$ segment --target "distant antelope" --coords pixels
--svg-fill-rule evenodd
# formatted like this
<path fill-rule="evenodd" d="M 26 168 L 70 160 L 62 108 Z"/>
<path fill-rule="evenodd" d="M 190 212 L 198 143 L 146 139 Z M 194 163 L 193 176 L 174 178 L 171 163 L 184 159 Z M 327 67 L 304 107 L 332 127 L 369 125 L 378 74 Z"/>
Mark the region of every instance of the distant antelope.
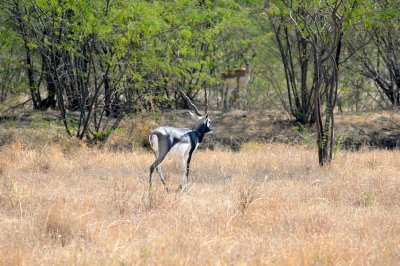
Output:
<path fill-rule="evenodd" d="M 205 134 L 213 130 L 211 124 L 208 114 L 204 115 L 201 114 L 196 107 L 182 91 L 178 89 L 183 96 L 194 109 L 196 114 L 194 114 L 189 111 L 192 117 L 196 119 L 198 123 L 193 129 L 169 127 L 160 127 L 152 131 L 149 136 L 150 145 L 154 152 L 156 159 L 150 167 L 149 187 L 151 190 L 152 182 L 152 176 L 155 169 L 157 171 L 167 192 L 168 188 L 165 182 L 160 165 L 167 155 L 174 155 L 181 158 L 186 171 L 181 180 L 181 184 L 179 185 L 178 190 L 182 189 L 188 180 L 191 159 L 198 146 L 202 141 Z"/>
<path fill-rule="evenodd" d="M 236 101 L 239 95 L 240 87 L 247 89 L 248 84 L 250 80 L 250 66 L 247 60 L 245 68 L 238 68 L 229 70 L 225 72 L 221 73 L 221 78 L 224 82 L 224 85 L 222 91 L 223 105 L 224 109 L 228 109 L 232 106 L 230 106 L 231 95 L 233 91 L 235 99 Z M 245 90 L 245 94 L 247 94 L 246 92 Z"/>

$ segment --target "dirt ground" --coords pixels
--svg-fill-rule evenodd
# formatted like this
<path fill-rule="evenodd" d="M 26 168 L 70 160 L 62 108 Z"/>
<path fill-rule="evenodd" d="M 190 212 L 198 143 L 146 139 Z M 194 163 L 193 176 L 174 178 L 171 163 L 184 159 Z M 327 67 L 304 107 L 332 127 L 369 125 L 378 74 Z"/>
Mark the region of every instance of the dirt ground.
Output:
<path fill-rule="evenodd" d="M 210 112 L 210 116 L 214 130 L 213 134 L 208 134 L 201 145 L 202 149 L 227 149 L 239 151 L 243 144 L 251 142 L 266 143 L 274 143 L 301 144 L 309 146 L 315 145 L 315 126 L 301 126 L 293 122 L 286 112 L 278 110 L 262 110 L 254 111 L 234 110 L 226 112 L 216 111 Z M 396 110 L 353 113 L 336 113 L 335 118 L 335 131 L 338 148 L 357 150 L 363 146 L 391 149 L 400 147 L 400 112 Z M 120 124 L 120 128 L 110 137 L 110 141 L 106 146 L 116 150 L 131 150 L 135 148 L 147 148 L 148 142 L 147 136 L 150 131 L 159 126 L 171 126 L 192 128 L 196 123 L 185 109 L 160 113 L 140 114 L 125 118 Z M 44 138 L 47 133 L 51 139 L 64 137 L 63 128 L 59 115 L 55 109 L 47 112 L 25 111 L 16 115 L 0 117 L 0 126 L 2 138 L 0 143 L 13 136 L 4 136 L 5 134 L 13 135 L 9 129 L 16 129 L 21 135 L 25 130 L 28 139 L 33 131 L 41 131 L 40 137 Z"/>
<path fill-rule="evenodd" d="M 229 148 L 233 150 L 239 150 L 244 143 L 253 142 L 270 143 L 275 142 L 293 144 L 298 144 L 315 145 L 315 126 L 301 126 L 293 122 L 286 112 L 277 110 L 267 110 L 251 111 L 235 110 L 227 112 L 216 111 L 209 114 L 214 128 L 214 132 L 206 137 L 203 144 L 203 148 Z M 363 146 L 377 147 L 391 149 L 400 147 L 400 113 L 396 110 L 355 113 L 338 113 L 335 117 L 335 131 L 337 142 L 340 148 L 356 150 Z M 129 122 L 133 128 L 132 132 L 137 131 L 145 125 L 150 128 L 163 125 L 182 127 L 192 127 L 195 123 L 186 111 L 165 112 L 159 117 L 153 121 L 148 117 L 135 117 Z M 127 127 L 126 121 L 122 126 Z"/>

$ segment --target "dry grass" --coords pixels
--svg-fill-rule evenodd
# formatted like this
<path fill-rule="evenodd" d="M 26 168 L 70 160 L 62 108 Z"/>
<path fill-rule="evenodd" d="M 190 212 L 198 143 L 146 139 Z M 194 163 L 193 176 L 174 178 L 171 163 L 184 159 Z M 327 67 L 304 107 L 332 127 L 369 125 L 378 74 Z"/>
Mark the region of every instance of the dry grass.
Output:
<path fill-rule="evenodd" d="M 331 166 L 319 168 L 315 151 L 301 146 L 247 144 L 239 154 L 223 151 L 199 151 L 194 157 L 192 168 L 192 184 L 183 194 L 165 193 L 157 175 L 154 193 L 150 197 L 147 192 L 148 167 L 154 159 L 149 152 L 115 153 L 81 147 L 67 152 L 59 145 L 49 145 L 44 148 L 37 148 L 11 143 L 1 147 L 0 156 L 0 265 L 140 265 L 144 264 L 161 265 L 242 265 L 333 265 L 397 264 L 400 259 L 400 151 L 366 150 L 355 153 L 339 152 Z M 164 168 L 169 177 L 168 182 L 171 187 L 177 187 L 180 174 L 179 164 L 168 160 Z"/>

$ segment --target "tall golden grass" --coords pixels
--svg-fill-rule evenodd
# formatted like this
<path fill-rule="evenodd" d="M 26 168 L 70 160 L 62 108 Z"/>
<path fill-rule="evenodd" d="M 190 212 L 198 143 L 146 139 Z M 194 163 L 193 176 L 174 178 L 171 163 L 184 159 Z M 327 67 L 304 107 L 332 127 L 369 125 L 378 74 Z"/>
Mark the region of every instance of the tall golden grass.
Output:
<path fill-rule="evenodd" d="M 80 147 L 66 151 L 59 145 L 48 145 L 43 148 L 26 147 L 15 142 L 2 147 L 0 153 L 0 265 L 7 265 L 216 265 L 370 265 L 393 265 L 400 262 L 400 151 L 366 150 L 354 153 L 338 152 L 332 164 L 322 168 L 318 166 L 315 150 L 300 146 L 247 144 L 239 153 L 224 151 L 200 151 L 194 155 L 191 172 L 191 185 L 182 193 L 166 193 L 156 175 L 154 192 L 148 193 L 148 168 L 154 159 L 150 152 L 117 153 Z M 171 188 L 177 187 L 182 172 L 180 164 L 171 159 L 165 162 L 164 171 L 168 176 L 168 183 Z"/>

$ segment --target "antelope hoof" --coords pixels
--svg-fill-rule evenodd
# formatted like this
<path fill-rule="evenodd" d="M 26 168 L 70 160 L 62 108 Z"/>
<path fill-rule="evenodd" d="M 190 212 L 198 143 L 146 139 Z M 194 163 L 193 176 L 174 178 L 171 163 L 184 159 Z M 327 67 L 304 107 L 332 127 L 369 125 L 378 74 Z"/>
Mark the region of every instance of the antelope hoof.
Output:
<path fill-rule="evenodd" d="M 187 191 L 187 189 L 190 183 L 185 183 L 187 184 L 180 184 L 177 189 L 176 192 L 177 193 L 184 193 L 182 192 Z"/>
<path fill-rule="evenodd" d="M 180 184 L 177 189 L 176 192 L 177 193 L 183 192 L 184 188 L 185 187 L 181 184 Z"/>

